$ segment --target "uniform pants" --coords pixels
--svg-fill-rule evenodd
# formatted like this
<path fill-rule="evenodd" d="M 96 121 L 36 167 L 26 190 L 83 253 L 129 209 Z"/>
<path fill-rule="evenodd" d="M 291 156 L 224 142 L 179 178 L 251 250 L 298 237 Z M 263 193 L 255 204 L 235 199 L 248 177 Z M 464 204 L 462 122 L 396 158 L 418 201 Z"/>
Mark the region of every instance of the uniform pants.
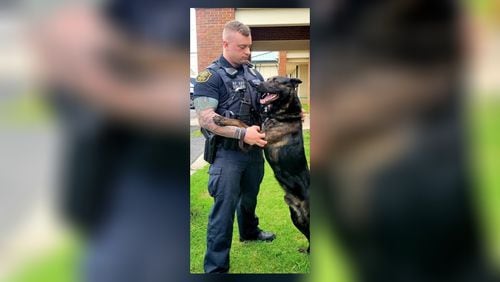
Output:
<path fill-rule="evenodd" d="M 228 272 L 230 259 L 229 257 L 232 240 L 234 220 L 234 215 L 236 210 L 239 229 L 239 234 L 241 238 L 246 239 L 255 237 L 260 230 L 258 227 L 258 219 L 255 214 L 255 211 L 260 184 L 263 178 L 264 170 L 264 161 L 261 149 L 253 149 L 248 152 L 229 150 L 219 148 L 216 153 L 216 157 L 213 164 L 209 167 L 209 178 L 208 189 L 210 194 L 214 199 L 214 203 L 211 210 L 208 221 L 207 236 L 207 249 L 204 261 L 204 269 L 206 273 L 221 273 Z"/>

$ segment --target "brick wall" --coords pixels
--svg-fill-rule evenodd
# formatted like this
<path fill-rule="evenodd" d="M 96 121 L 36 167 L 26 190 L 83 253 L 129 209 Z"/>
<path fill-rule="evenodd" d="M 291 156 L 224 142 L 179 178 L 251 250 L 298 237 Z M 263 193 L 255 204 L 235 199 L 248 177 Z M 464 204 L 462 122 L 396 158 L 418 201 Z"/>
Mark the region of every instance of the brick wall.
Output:
<path fill-rule="evenodd" d="M 200 72 L 204 69 L 214 60 L 220 55 L 222 54 L 222 32 L 225 22 L 235 19 L 235 8 L 222 8 L 212 9 L 196 8 L 196 14 L 197 43 L 198 51 L 198 69 Z"/>

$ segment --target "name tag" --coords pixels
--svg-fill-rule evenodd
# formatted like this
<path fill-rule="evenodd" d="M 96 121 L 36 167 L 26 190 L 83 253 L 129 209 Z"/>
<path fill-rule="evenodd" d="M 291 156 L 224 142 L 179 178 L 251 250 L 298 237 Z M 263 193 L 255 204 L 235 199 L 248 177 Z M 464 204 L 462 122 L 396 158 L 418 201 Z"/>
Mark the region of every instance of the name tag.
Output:
<path fill-rule="evenodd" d="M 243 90 L 241 89 L 246 89 L 245 81 L 241 80 L 235 80 L 237 81 L 232 81 L 232 86 L 233 90 L 237 91 L 236 90 L 238 89 Z"/>

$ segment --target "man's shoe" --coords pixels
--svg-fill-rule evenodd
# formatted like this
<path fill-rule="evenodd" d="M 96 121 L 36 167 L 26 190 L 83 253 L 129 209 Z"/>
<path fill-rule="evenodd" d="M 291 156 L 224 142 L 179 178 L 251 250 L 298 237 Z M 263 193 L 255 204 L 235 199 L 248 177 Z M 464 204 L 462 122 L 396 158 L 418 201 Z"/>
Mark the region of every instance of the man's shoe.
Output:
<path fill-rule="evenodd" d="M 255 237 L 249 238 L 244 238 L 240 237 L 240 242 L 251 241 L 264 241 L 269 242 L 273 241 L 276 237 L 275 233 L 263 231 L 261 230 Z"/>

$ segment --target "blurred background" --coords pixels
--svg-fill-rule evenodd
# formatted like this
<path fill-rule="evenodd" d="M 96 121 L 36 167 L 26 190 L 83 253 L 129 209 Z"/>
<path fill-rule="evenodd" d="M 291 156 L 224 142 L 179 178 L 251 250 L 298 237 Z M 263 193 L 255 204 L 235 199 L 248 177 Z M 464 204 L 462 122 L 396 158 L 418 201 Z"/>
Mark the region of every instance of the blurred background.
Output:
<path fill-rule="evenodd" d="M 500 4 L 493 0 L 469 1 L 290 1 L 286 7 L 311 7 L 310 93 L 311 139 L 311 167 L 314 191 L 311 272 L 309 276 L 228 276 L 228 280 L 407 281 L 494 281 L 500 269 L 500 180 L 498 172 L 500 153 Z M 189 274 L 189 101 L 187 83 L 189 76 L 189 8 L 205 6 L 197 2 L 143 1 L 80 2 L 59 1 L 1 1 L 0 14 L 0 281 L 185 281 L 216 278 Z M 211 2 L 212 7 L 250 5 L 231 1 Z M 255 1 L 254 7 L 285 7 L 278 4 Z"/>
<path fill-rule="evenodd" d="M 494 1 L 373 1 L 338 1 L 329 5 L 316 3 L 312 8 L 312 40 L 311 169 L 316 198 L 315 223 L 321 254 L 313 255 L 313 266 L 317 264 L 318 269 L 312 276 L 320 278 L 335 277 L 337 281 L 496 281 L 499 269 L 498 251 L 499 225 L 499 181 L 496 175 L 498 142 L 498 70 L 498 6 Z"/>

